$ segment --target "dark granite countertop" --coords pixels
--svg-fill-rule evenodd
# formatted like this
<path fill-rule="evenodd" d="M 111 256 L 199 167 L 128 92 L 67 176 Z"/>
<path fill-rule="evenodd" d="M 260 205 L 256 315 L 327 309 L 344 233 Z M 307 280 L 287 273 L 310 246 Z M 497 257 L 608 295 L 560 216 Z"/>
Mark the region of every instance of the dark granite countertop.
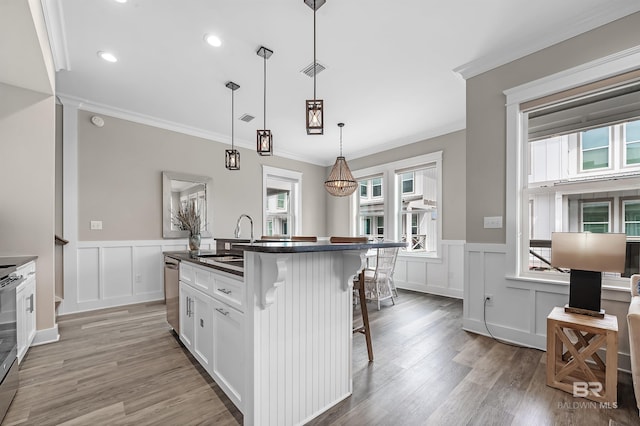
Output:
<path fill-rule="evenodd" d="M 36 260 L 38 256 L 0 256 L 0 279 L 5 277 L 16 271 L 16 269 L 22 266 L 31 261 Z"/>
<path fill-rule="evenodd" d="M 239 243 L 234 244 L 234 247 L 249 251 L 271 253 L 300 253 L 311 252 L 334 251 L 357 250 L 366 250 L 376 248 L 399 247 L 405 247 L 407 243 L 390 241 L 375 241 L 364 243 L 331 243 L 327 240 L 322 240 L 315 242 L 272 241 L 269 242 Z"/>

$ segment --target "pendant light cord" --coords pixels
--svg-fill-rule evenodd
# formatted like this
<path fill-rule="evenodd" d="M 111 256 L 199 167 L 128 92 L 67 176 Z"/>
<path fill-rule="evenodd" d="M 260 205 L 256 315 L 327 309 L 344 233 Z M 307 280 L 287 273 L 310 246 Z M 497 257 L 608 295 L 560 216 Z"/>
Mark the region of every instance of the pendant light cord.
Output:
<path fill-rule="evenodd" d="M 267 62 L 266 54 L 266 50 L 263 51 L 264 67 L 264 71 L 263 76 L 264 74 L 263 89 L 263 125 L 265 130 L 267 129 L 266 124 L 266 60 Z"/>
<path fill-rule="evenodd" d="M 342 151 L 342 126 L 340 126 L 340 157 L 342 157 L 343 156 Z"/>
<path fill-rule="evenodd" d="M 314 36 L 313 34 L 314 54 L 313 64 L 314 80 L 314 102 L 316 99 L 316 73 L 317 69 L 316 60 L 316 4 L 315 0 L 314 1 L 313 5 L 314 11 L 314 23 L 313 28 Z"/>
<path fill-rule="evenodd" d="M 231 119 L 232 123 L 232 150 L 234 150 L 234 109 L 234 89 L 232 89 L 232 115 Z"/>

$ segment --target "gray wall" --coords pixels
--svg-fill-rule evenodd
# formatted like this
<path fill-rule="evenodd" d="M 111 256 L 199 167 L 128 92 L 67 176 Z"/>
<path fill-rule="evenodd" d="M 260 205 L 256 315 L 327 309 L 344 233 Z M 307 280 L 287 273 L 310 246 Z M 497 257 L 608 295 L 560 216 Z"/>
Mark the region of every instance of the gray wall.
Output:
<path fill-rule="evenodd" d="M 3 201 L 0 205 L 0 256 L 37 255 L 37 330 L 53 328 L 55 322 L 54 305 L 54 143 L 54 100 L 53 96 L 2 84 L 0 82 L 0 158 L 5 160 L 0 168 L 0 197 Z"/>
<path fill-rule="evenodd" d="M 637 13 L 563 42 L 467 80 L 467 157 L 474 160 L 468 162 L 466 180 L 467 191 L 466 240 L 471 243 L 505 243 L 506 236 L 505 229 L 483 229 L 483 216 L 504 216 L 506 208 L 505 204 L 506 166 L 506 115 L 504 90 L 532 81 L 635 46 L 640 45 L 640 13 Z"/>
<path fill-rule="evenodd" d="M 443 162 L 442 167 L 443 177 L 442 188 L 443 196 L 442 205 L 443 233 L 442 238 L 446 240 L 465 240 L 465 235 L 466 169 L 466 140 L 465 131 L 462 130 L 367 156 L 351 160 L 347 159 L 349 166 L 352 171 L 439 151 L 443 150 Z M 349 235 L 349 225 L 347 220 L 349 213 L 349 199 L 334 197 L 327 195 L 327 228 L 330 235 Z M 327 167 L 326 173 L 327 175 L 332 167 Z"/>
<path fill-rule="evenodd" d="M 254 218 L 256 236 L 262 235 L 262 164 L 303 172 L 302 199 L 302 233 L 306 235 L 326 235 L 324 190 L 325 168 L 279 157 L 260 157 L 252 150 L 241 148 L 241 171 L 229 171 L 224 168 L 224 150 L 230 146 L 208 140 L 100 114 L 106 123 L 100 129 L 89 122 L 93 113 L 79 110 L 78 123 L 78 185 L 79 241 L 110 240 L 139 240 L 162 239 L 162 170 L 209 176 L 213 178 L 213 216 L 210 224 L 214 237 L 232 237 L 236 220 L 241 213 L 247 213 Z M 103 231 L 90 230 L 90 220 L 103 220 Z"/>

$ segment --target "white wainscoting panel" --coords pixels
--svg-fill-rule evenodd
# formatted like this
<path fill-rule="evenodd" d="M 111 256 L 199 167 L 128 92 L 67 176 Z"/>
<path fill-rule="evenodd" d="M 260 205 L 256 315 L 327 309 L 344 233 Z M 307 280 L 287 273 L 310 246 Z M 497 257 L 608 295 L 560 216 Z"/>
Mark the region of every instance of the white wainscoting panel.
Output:
<path fill-rule="evenodd" d="M 85 241 L 77 242 L 77 271 L 65 270 L 65 298 L 58 309 L 58 314 L 64 314 L 164 299 L 164 289 L 163 252 L 188 250 L 188 239 L 172 239 L 168 240 L 106 241 Z M 200 249 L 215 249 L 214 239 L 204 239 Z"/>
<path fill-rule="evenodd" d="M 101 298 L 99 282 L 100 284 L 100 250 L 96 247 L 87 247 L 86 249 L 78 250 L 78 282 L 83 284 L 78 286 L 77 293 L 77 303 L 97 301 Z M 69 294 L 66 290 L 64 294 Z"/>
<path fill-rule="evenodd" d="M 132 281 L 133 265 L 132 253 L 134 248 L 130 246 L 126 247 L 106 247 L 102 248 L 103 268 L 102 267 L 103 299 L 108 299 L 125 298 L 133 295 Z"/>
<path fill-rule="evenodd" d="M 568 284 L 562 283 L 508 277 L 507 248 L 505 244 L 484 244 L 466 243 L 465 250 L 463 324 L 463 329 L 485 335 L 491 334 L 497 338 L 546 351 L 546 318 L 554 306 L 564 306 L 568 301 Z M 605 288 L 602 293 L 603 307 L 608 314 L 616 315 L 618 319 L 619 361 L 619 368 L 626 371 L 630 370 L 628 330 L 626 320 L 630 297 L 628 290 Z M 484 296 L 488 294 L 492 296 L 493 301 L 485 306 Z"/>
<path fill-rule="evenodd" d="M 446 240 L 441 243 L 442 250 L 441 257 L 435 258 L 403 254 L 398 254 L 394 276 L 394 282 L 396 287 L 420 292 L 436 294 L 450 297 L 463 298 L 464 270 L 464 241 Z"/>

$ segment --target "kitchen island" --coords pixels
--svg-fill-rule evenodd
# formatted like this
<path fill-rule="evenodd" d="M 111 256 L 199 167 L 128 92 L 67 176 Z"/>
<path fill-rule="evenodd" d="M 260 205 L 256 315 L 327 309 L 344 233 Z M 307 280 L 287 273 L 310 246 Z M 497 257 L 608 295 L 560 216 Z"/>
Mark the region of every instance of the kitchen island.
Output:
<path fill-rule="evenodd" d="M 181 267 L 181 282 L 185 266 L 187 281 L 200 275 L 200 285 L 234 298 L 236 304 L 218 304 L 212 308 L 214 337 L 212 342 L 213 352 L 209 360 L 213 377 L 243 413 L 245 425 L 296 425 L 305 423 L 351 395 L 352 301 L 352 278 L 364 267 L 367 250 L 380 247 L 402 247 L 405 243 L 385 242 L 360 243 L 298 242 L 279 242 L 234 244 L 235 249 L 242 248 L 244 255 L 243 289 L 238 288 L 237 277 L 184 258 Z M 180 309 L 203 305 L 196 300 L 194 304 L 180 302 Z M 194 324 L 204 326 L 207 315 L 197 316 Z M 201 284 L 206 280 L 202 275 L 208 268 L 211 285 Z M 218 320 L 229 323 L 229 329 L 221 330 Z"/>

